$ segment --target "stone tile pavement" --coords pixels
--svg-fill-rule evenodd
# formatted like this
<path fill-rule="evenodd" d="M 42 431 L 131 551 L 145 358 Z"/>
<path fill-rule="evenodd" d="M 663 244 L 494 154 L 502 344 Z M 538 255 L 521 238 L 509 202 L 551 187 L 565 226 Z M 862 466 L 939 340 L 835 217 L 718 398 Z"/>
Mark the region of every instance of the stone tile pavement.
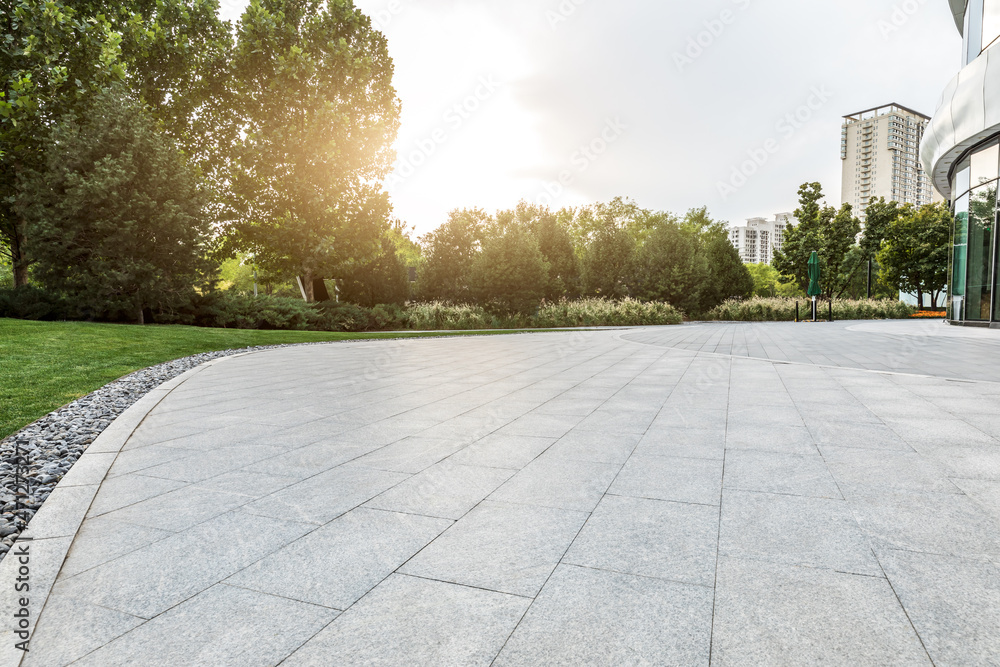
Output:
<path fill-rule="evenodd" d="M 568 332 L 480 338 L 347 343 L 266 351 L 218 363 L 177 387 L 150 413 L 119 454 L 87 514 L 37 625 L 24 665 L 811 665 L 998 665 L 1000 655 L 1000 332 L 957 334 L 940 324 L 918 323 L 704 324 L 622 331 Z"/>

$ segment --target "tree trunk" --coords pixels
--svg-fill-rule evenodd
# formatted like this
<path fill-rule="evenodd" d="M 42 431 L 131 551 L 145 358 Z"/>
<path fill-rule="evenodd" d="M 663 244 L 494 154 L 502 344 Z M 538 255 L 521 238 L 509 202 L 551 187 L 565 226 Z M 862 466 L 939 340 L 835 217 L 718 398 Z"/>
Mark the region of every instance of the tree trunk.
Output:
<path fill-rule="evenodd" d="M 14 222 L 13 229 L 13 236 L 11 239 L 10 249 L 12 260 L 14 284 L 15 288 L 28 285 L 28 271 L 29 263 L 26 252 L 26 247 L 27 243 L 25 230 L 26 226 L 26 221 L 19 219 Z"/>
<path fill-rule="evenodd" d="M 303 273 L 302 279 L 303 285 L 303 290 L 305 293 L 307 303 L 311 303 L 315 302 L 315 297 L 313 281 L 313 276 L 311 272 L 307 271 Z"/>
<path fill-rule="evenodd" d="M 918 309 L 922 310 L 924 308 L 923 289 L 918 289 L 917 291 Z"/>

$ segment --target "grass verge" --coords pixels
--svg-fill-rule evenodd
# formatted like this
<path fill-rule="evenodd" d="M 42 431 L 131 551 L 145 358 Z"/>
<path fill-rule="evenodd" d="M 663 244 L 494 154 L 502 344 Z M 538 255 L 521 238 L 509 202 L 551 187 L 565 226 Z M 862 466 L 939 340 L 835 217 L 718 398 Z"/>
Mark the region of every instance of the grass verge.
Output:
<path fill-rule="evenodd" d="M 444 333 L 411 332 L 401 333 L 345 333 L 294 331 L 269 331 L 203 328 L 184 326 L 139 326 L 74 322 L 46 322 L 0 319 L 0 440 L 51 411 L 129 373 L 156 364 L 199 353 L 251 346 L 366 339 L 437 337 L 453 335 L 491 335 L 516 331 Z"/>

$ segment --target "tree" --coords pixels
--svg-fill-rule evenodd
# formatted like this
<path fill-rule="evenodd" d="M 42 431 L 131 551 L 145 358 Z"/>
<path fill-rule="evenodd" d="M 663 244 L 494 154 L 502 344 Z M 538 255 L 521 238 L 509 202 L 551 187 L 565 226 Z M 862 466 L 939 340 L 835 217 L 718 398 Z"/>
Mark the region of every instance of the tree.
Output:
<path fill-rule="evenodd" d="M 871 277 L 878 274 L 876 257 L 890 227 L 899 217 L 904 209 L 895 201 L 886 202 L 883 197 L 879 197 L 870 201 L 865 211 L 865 220 L 863 233 L 859 245 L 861 253 L 858 260 L 867 264 L 865 294 L 869 295 L 868 285 L 874 282 Z M 877 292 L 880 288 L 884 291 L 884 284 L 876 283 L 872 285 Z"/>
<path fill-rule="evenodd" d="M 592 233 L 592 237 L 585 248 L 582 261 L 582 278 L 583 290 L 586 294 L 616 299 L 630 296 L 634 274 L 636 243 L 626 230 L 613 225 L 609 225 Z"/>
<path fill-rule="evenodd" d="M 537 211 L 533 221 L 533 229 L 541 254 L 549 268 L 544 291 L 544 299 L 551 301 L 578 296 L 580 276 L 579 265 L 569 230 L 562 224 L 557 216 L 547 209 L 542 209 Z"/>
<path fill-rule="evenodd" d="M 541 299 L 544 295 L 549 268 L 538 246 L 537 240 L 526 226 L 514 223 L 496 234 L 489 236 L 483 244 L 482 250 L 473 261 L 471 273 L 471 283 L 477 302 L 495 312 L 506 313 L 531 314 L 538 306 Z"/>
<path fill-rule="evenodd" d="M 403 259 L 398 255 L 396 246 L 388 231 L 381 239 L 379 253 L 373 258 L 346 266 L 341 274 L 339 283 L 341 287 L 340 296 L 342 300 L 369 308 L 378 304 L 403 304 L 408 298 L 409 290 L 408 271 Z"/>
<path fill-rule="evenodd" d="M 704 253 L 707 264 L 708 273 L 701 290 L 699 312 L 706 312 L 729 299 L 750 297 L 754 288 L 753 278 L 729 238 L 728 226 L 725 222 L 713 220 L 709 215 L 706 207 L 689 210 L 681 223 L 681 228 L 696 236 L 700 245 L 699 251 Z"/>
<path fill-rule="evenodd" d="M 909 207 L 887 229 L 884 242 L 877 256 L 881 268 L 880 277 L 884 282 L 903 292 L 916 293 L 920 305 L 924 304 L 923 295 L 929 292 L 935 305 L 947 282 L 950 237 L 953 220 L 952 214 L 943 202 L 923 206 L 916 209 Z"/>
<path fill-rule="evenodd" d="M 792 277 L 803 292 L 807 289 L 809 282 L 807 263 L 811 252 L 821 250 L 820 230 L 825 218 L 824 210 L 820 203 L 823 197 L 822 189 L 820 183 L 805 183 L 799 189 L 799 207 L 794 213 L 797 224 L 789 224 L 785 232 L 782 248 L 775 251 L 772 264 L 780 274 Z"/>
<path fill-rule="evenodd" d="M 856 262 L 848 262 L 848 256 L 857 243 L 857 238 L 861 230 L 860 221 L 853 215 L 851 204 L 843 204 L 830 221 L 828 225 L 821 230 L 822 247 L 821 256 L 824 277 L 821 282 L 828 297 L 840 297 L 851 281 L 852 276 L 860 265 Z"/>
<path fill-rule="evenodd" d="M 703 243 L 708 266 L 708 277 L 701 296 L 701 312 L 707 312 L 727 300 L 735 298 L 749 298 L 754 292 L 754 280 L 747 266 L 743 263 L 739 253 L 727 237 L 712 237 Z"/>
<path fill-rule="evenodd" d="M 692 230 L 683 228 L 675 221 L 665 218 L 651 232 L 638 252 L 636 276 L 637 295 L 646 300 L 667 302 L 689 314 L 700 312 L 702 294 L 707 286 L 710 275 L 706 253 L 702 252 L 700 240 Z"/>
<path fill-rule="evenodd" d="M 382 237 L 389 225 L 390 203 L 381 185 L 393 162 L 392 144 L 398 127 L 400 106 L 391 82 L 393 67 L 385 37 L 372 26 L 370 19 L 348 1 L 322 2 L 315 0 L 252 0 L 238 26 L 233 63 L 235 98 L 243 139 L 234 151 L 232 248 L 252 253 L 265 269 L 302 277 L 310 301 L 313 278 L 334 276 L 346 261 L 365 261 L 378 254 Z"/>
<path fill-rule="evenodd" d="M 79 307 L 101 317 L 115 317 L 125 312 L 143 324 L 146 308 L 168 309 L 190 298 L 195 286 L 207 282 L 213 269 L 206 258 L 211 223 L 205 213 L 206 198 L 198 178 L 145 110 L 117 88 L 98 95 L 80 123 L 71 114 L 55 127 L 45 153 L 45 165 L 23 176 L 20 183 L 27 205 L 22 212 L 33 240 L 30 257 L 36 262 L 35 277 L 46 289 L 69 296 Z"/>
<path fill-rule="evenodd" d="M 425 259 L 418 281 L 419 294 L 422 299 L 462 302 L 471 298 L 470 274 L 473 262 L 479 251 L 490 217 L 481 209 L 464 209 L 451 211 L 446 223 L 420 239 Z"/>
<path fill-rule="evenodd" d="M 772 265 L 764 263 L 746 265 L 754 283 L 754 296 L 763 297 L 802 297 L 806 294 L 800 289 L 795 281 L 781 275 Z"/>
<path fill-rule="evenodd" d="M 780 274 L 793 277 L 803 292 L 809 287 L 808 260 L 813 251 L 818 252 L 821 263 L 821 284 L 824 294 L 828 298 L 839 296 L 850 282 L 852 274 L 857 267 L 845 263 L 860 231 L 860 222 L 853 214 L 851 205 L 845 204 L 839 209 L 819 204 L 823 197 L 822 189 L 819 183 L 806 183 L 799 188 L 800 205 L 794 214 L 799 223 L 787 227 L 781 250 L 776 251 L 772 263 Z"/>
<path fill-rule="evenodd" d="M 11 260 L 15 287 L 27 285 L 30 243 L 26 220 L 19 211 L 26 207 L 16 185 L 26 172 L 37 172 L 45 163 L 45 149 L 55 123 L 68 114 L 81 112 L 103 87 L 124 77 L 120 56 L 121 37 L 103 15 L 88 16 L 77 12 L 71 5 L 60 0 L 0 0 L 0 154 L 0 251 Z"/>

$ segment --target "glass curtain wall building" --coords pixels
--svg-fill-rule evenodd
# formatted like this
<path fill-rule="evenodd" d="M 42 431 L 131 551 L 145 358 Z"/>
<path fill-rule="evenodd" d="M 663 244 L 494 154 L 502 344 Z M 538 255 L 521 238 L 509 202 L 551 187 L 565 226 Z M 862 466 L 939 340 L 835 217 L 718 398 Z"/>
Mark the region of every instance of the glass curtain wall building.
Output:
<path fill-rule="evenodd" d="M 949 0 L 958 28 L 963 36 L 963 68 L 944 91 L 941 102 L 925 134 L 921 149 L 922 161 L 936 188 L 952 202 L 955 218 L 953 245 L 950 261 L 949 316 L 953 323 L 1000 328 L 1000 295 L 998 291 L 998 242 L 996 230 L 998 221 L 997 185 L 1000 178 L 1000 0 Z"/>

